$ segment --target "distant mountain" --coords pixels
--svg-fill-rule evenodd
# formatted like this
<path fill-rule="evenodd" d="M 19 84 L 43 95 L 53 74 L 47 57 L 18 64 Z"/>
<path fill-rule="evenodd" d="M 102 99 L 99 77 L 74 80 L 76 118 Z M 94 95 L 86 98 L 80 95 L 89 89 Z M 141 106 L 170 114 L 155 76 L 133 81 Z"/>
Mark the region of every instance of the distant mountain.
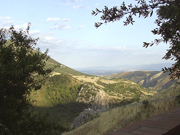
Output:
<path fill-rule="evenodd" d="M 168 72 L 164 73 L 159 71 L 136 71 L 132 72 L 128 71 L 129 72 L 122 72 L 118 74 L 112 74 L 105 77 L 112 78 L 120 78 L 127 79 L 133 81 L 150 90 L 154 90 L 159 91 L 166 89 L 172 86 L 177 80 L 171 80 Z"/>
<path fill-rule="evenodd" d="M 110 67 L 111 66 L 107 67 L 108 66 L 94 67 L 80 68 L 76 68 L 76 70 L 81 72 L 84 73 L 94 75 L 108 75 L 114 73 L 119 73 L 125 71 L 161 71 L 163 67 L 168 67 L 172 66 L 172 63 L 162 63 L 158 64 L 152 64 L 136 65 L 125 65 Z"/>

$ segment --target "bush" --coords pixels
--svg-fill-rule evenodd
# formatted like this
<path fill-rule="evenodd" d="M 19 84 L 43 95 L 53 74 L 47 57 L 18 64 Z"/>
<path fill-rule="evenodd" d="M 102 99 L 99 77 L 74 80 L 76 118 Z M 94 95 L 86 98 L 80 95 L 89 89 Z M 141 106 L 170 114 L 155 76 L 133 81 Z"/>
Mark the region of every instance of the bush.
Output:
<path fill-rule="evenodd" d="M 142 102 L 143 108 L 147 109 L 150 105 L 149 101 L 147 100 L 143 100 Z"/>
<path fill-rule="evenodd" d="M 62 126 L 62 125 L 58 123 L 58 120 L 53 119 L 48 116 L 48 114 L 44 115 L 43 115 L 39 113 L 35 113 L 27 111 L 23 113 L 22 119 L 21 119 L 18 121 L 14 122 L 14 126 L 15 128 L 12 133 L 11 130 L 4 125 L 0 125 L 0 134 L 3 135 L 59 135 L 63 132 L 67 130 L 67 129 Z"/>

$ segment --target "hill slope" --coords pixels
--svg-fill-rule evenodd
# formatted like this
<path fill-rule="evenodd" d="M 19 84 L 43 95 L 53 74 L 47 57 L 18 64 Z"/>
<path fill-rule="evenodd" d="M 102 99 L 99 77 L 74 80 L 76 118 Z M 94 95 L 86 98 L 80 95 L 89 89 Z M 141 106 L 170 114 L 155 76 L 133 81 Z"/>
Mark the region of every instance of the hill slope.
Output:
<path fill-rule="evenodd" d="M 76 116 L 86 108 L 90 107 L 96 109 L 106 109 L 110 107 L 120 106 L 134 101 L 137 101 L 155 93 L 147 90 L 138 84 L 128 80 L 121 79 L 117 79 L 111 80 L 95 76 L 90 75 L 86 75 L 70 68 L 64 65 L 59 63 L 51 58 L 47 61 L 47 67 L 53 67 L 58 64 L 58 66 L 52 73 L 42 86 L 42 88 L 36 91 L 31 92 L 30 98 L 32 102 L 31 102 L 34 107 L 36 111 L 45 112 L 49 112 L 51 116 L 58 118 L 61 123 L 63 123 L 68 129 Z"/>
<path fill-rule="evenodd" d="M 78 97 L 78 101 L 85 101 L 85 99 L 87 99 L 86 101 L 90 101 L 87 103 L 94 103 L 95 100 L 92 99 L 98 99 L 97 97 L 98 93 L 101 93 L 101 98 L 105 99 L 102 101 L 97 101 L 103 103 L 100 105 L 106 105 L 106 107 L 110 105 L 114 105 L 117 104 L 121 105 L 130 102 L 137 101 L 151 95 L 154 95 L 155 92 L 153 92 L 149 91 L 138 84 L 134 82 L 128 80 L 122 79 L 107 79 L 99 77 L 85 76 L 73 76 L 82 82 L 84 83 L 88 83 L 90 85 L 85 87 L 87 88 L 79 91 L 81 92 L 79 93 L 84 93 L 84 91 L 86 91 L 82 98 L 82 94 L 79 94 L 81 97 Z M 97 90 L 96 94 L 93 93 Z M 90 94 L 90 95 L 88 94 L 89 92 Z"/>
<path fill-rule="evenodd" d="M 61 73 L 65 74 L 78 75 L 84 75 L 84 74 L 75 70 L 60 63 L 51 58 L 49 58 L 46 64 L 47 69 L 48 68 L 52 68 L 57 65 L 58 65 L 54 70 L 53 74 L 54 73 Z"/>
<path fill-rule="evenodd" d="M 127 79 L 133 81 L 150 90 L 160 91 L 171 87 L 177 80 L 172 81 L 171 79 L 170 81 L 169 73 L 165 73 L 158 71 L 137 71 L 133 72 L 124 72 L 117 74 L 112 74 L 106 77 L 111 78 L 122 78 Z"/>

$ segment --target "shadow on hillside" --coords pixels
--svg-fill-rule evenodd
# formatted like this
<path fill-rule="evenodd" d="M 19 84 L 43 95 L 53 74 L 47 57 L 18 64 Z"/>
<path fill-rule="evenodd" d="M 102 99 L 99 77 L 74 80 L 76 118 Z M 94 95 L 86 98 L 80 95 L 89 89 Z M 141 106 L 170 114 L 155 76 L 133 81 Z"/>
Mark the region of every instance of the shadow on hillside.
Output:
<path fill-rule="evenodd" d="M 162 89 L 167 89 L 171 87 L 177 80 L 178 82 L 177 78 L 176 80 L 172 80 L 168 82 L 162 86 Z"/>
<path fill-rule="evenodd" d="M 84 103 L 76 102 L 70 102 L 72 103 L 58 104 L 56 105 L 51 107 L 47 107 L 33 106 L 34 111 L 39 112 L 43 114 L 48 114 L 53 118 L 57 120 L 64 126 L 69 129 L 75 117 L 77 117 L 83 110 L 88 108 L 92 108 L 92 106 L 93 105 Z M 118 107 L 129 104 L 135 101 L 135 99 L 131 99 L 133 100 L 124 100 L 119 103 L 114 103 L 109 105 L 110 109 L 117 107 Z M 102 112 L 105 111 L 104 109 Z"/>
<path fill-rule="evenodd" d="M 53 118 L 57 120 L 58 119 L 60 123 L 66 127 L 67 128 L 69 128 L 71 125 L 75 117 L 79 115 L 82 111 L 90 106 L 91 105 L 83 103 L 75 102 L 71 102 L 73 103 L 59 104 L 58 104 L 52 107 L 40 107 L 34 106 L 34 111 L 41 112 L 39 113 L 47 114 L 47 113 Z"/>
<path fill-rule="evenodd" d="M 122 101 L 118 103 L 114 103 L 109 105 L 110 109 L 123 106 L 130 104 L 134 102 L 139 102 L 140 99 L 139 98 L 135 99 L 134 99 L 135 98 L 127 100 L 122 100 Z"/>

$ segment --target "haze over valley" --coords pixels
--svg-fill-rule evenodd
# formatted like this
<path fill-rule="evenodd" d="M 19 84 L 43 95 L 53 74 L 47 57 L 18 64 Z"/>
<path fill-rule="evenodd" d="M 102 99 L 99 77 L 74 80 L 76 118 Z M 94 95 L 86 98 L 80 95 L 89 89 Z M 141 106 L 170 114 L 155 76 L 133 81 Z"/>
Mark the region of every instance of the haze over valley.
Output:
<path fill-rule="evenodd" d="M 0 15 L 0 134 L 5 135 L 61 135 L 104 135 L 110 133 L 134 123 L 165 112 L 180 106 L 180 54 L 180 47 L 179 20 L 180 16 L 178 4 L 180 6 L 179 0 L 169 1 L 173 5 L 169 7 L 167 1 L 161 0 L 143 1 L 145 0 L 126 0 L 127 8 L 121 0 L 45 0 L 41 1 L 37 0 L 5 0 L 1 2 Z M 165 8 L 160 8 L 158 4 L 162 5 L 164 1 Z M 135 4 L 143 6 L 138 9 Z M 157 8 L 159 11 L 151 12 Z M 146 5 L 148 1 L 150 5 Z"/>
<path fill-rule="evenodd" d="M 119 73 L 125 71 L 160 71 L 163 69 L 161 68 L 167 67 L 171 67 L 172 65 L 172 63 L 167 63 L 151 64 L 143 64 L 143 63 L 140 65 L 122 65 L 113 67 L 111 66 L 92 67 L 80 68 L 75 68 L 76 70 L 81 72 L 84 73 L 94 75 L 108 75 L 114 73 Z"/>
<path fill-rule="evenodd" d="M 55 61 L 54 59 L 50 58 L 47 62 L 47 67 L 52 67 L 58 64 L 58 66 L 52 73 L 49 78 L 40 90 L 31 92 L 30 98 L 34 101 L 32 104 L 36 110 L 42 112 L 40 113 L 48 112 L 53 116 L 60 118 L 59 121 L 63 123 L 65 127 L 72 130 L 76 128 L 81 127 L 82 123 L 88 122 L 97 117 L 97 114 L 100 114 L 114 108 L 134 103 L 140 102 L 150 97 L 156 95 L 159 97 L 155 100 L 159 101 L 159 98 L 164 98 L 160 96 L 168 88 L 173 90 L 166 93 L 168 98 L 170 98 L 168 94 L 172 92 L 171 96 L 176 95 L 176 91 L 173 88 L 176 80 L 175 81 L 171 81 L 168 75 L 168 73 L 164 73 L 160 71 L 128 71 L 124 72 L 105 75 L 103 77 L 99 76 L 91 75 L 82 73 Z"/>

